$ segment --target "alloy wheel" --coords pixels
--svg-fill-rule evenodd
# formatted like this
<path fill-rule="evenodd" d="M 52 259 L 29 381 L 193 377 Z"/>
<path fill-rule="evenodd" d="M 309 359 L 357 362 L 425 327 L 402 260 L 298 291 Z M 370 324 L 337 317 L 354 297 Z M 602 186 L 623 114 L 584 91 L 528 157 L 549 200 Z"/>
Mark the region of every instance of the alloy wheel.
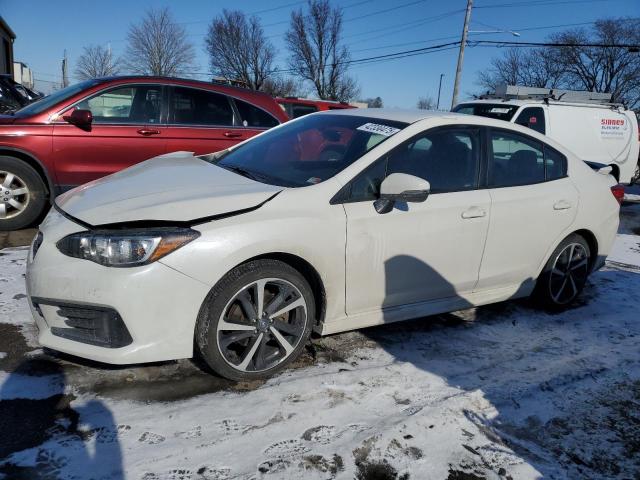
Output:
<path fill-rule="evenodd" d="M 24 180 L 18 176 L 10 172 L 0 170 L 0 220 L 13 218 L 21 214 L 28 206 L 30 199 L 30 192 Z"/>
<path fill-rule="evenodd" d="M 307 320 L 307 307 L 305 299 L 297 287 L 284 279 L 276 278 L 266 278 L 254 282 L 245 286 L 232 297 L 223 310 L 217 325 L 217 341 L 219 350 L 225 361 L 235 369 L 245 372 L 260 372 L 274 367 L 290 356 L 299 344 L 304 334 Z"/>
<path fill-rule="evenodd" d="M 554 261 L 550 274 L 549 283 L 550 295 L 554 302 L 559 305 L 563 305 L 572 301 L 578 294 L 586 282 L 589 271 L 589 256 L 584 246 L 579 243 L 570 243 L 560 252 Z"/>

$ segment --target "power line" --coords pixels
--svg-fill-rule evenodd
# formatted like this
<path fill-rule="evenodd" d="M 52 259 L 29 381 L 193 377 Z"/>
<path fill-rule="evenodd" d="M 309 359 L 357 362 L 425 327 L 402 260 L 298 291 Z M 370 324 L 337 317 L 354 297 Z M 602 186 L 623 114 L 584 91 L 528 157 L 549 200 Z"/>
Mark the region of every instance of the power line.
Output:
<path fill-rule="evenodd" d="M 378 38 L 394 34 L 401 31 L 405 31 L 420 26 L 447 18 L 464 11 L 464 9 L 457 9 L 440 14 L 421 18 L 408 22 L 399 23 L 389 26 L 348 35 L 346 35 L 342 38 L 351 38 L 364 35 L 374 35 Z M 350 43 L 353 44 L 362 43 L 371 39 L 363 39 Z M 388 33 L 379 34 L 386 31 Z"/>
<path fill-rule="evenodd" d="M 614 44 L 592 43 L 551 42 L 524 42 L 508 41 L 486 40 L 477 40 L 472 42 L 468 42 L 469 46 L 481 45 L 517 47 L 556 47 L 554 48 L 567 47 L 602 48 L 612 48 L 635 49 L 640 48 L 640 44 Z"/>
<path fill-rule="evenodd" d="M 428 0 L 418 0 L 410 2 L 404 4 L 389 8 L 368 13 L 369 14 L 362 15 L 358 17 L 349 18 L 344 20 L 344 23 L 360 20 L 366 18 L 377 15 L 390 12 L 405 8 L 418 4 L 426 2 Z"/>
<path fill-rule="evenodd" d="M 567 4 L 577 4 L 592 3 L 612 1 L 617 1 L 615 0 L 529 0 L 522 2 L 515 2 L 495 4 L 480 5 L 472 7 L 475 9 L 504 8 L 534 6 L 554 5 Z"/>
<path fill-rule="evenodd" d="M 459 35 L 452 35 L 449 36 L 433 38 L 410 42 L 391 44 L 375 46 L 361 49 L 351 50 L 352 53 L 368 51 L 388 48 L 422 44 L 433 41 L 446 40 L 459 37 Z M 518 32 L 540 30 L 556 28 L 590 25 L 596 24 L 596 20 L 591 22 L 586 22 L 566 24 L 541 26 L 520 28 L 516 27 L 512 27 L 511 29 Z M 476 21 L 478 24 L 499 30 L 503 29 L 501 28 L 486 24 Z M 493 34 L 497 32 L 469 32 L 475 35 L 484 34 Z"/>
<path fill-rule="evenodd" d="M 343 10 L 355 7 L 366 3 L 369 3 L 374 0 L 360 0 L 355 2 L 354 2 L 341 7 L 339 7 Z M 289 23 L 289 20 L 282 20 L 280 21 L 274 22 L 267 24 L 261 26 L 265 27 L 268 27 L 280 25 L 284 24 Z M 266 38 L 268 38 L 276 36 L 280 36 L 278 35 L 272 35 L 268 37 Z M 422 1 L 427 1 L 425 0 L 419 0 Z M 302 3 L 307 3 L 305 2 L 299 2 Z"/>

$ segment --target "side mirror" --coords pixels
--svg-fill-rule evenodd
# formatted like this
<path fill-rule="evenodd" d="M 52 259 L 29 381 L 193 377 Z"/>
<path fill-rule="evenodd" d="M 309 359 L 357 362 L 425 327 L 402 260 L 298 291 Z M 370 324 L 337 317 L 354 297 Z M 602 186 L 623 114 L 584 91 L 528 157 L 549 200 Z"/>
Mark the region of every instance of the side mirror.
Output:
<path fill-rule="evenodd" d="M 93 118 L 90 110 L 76 109 L 69 115 L 65 115 L 62 117 L 65 121 L 82 129 L 90 132 Z"/>
<path fill-rule="evenodd" d="M 385 178 L 380 187 L 380 198 L 373 203 L 377 213 L 384 214 L 390 212 L 393 208 L 396 202 L 424 202 L 427 198 L 430 192 L 430 185 L 428 181 L 413 175 L 398 173 L 394 173 Z"/>

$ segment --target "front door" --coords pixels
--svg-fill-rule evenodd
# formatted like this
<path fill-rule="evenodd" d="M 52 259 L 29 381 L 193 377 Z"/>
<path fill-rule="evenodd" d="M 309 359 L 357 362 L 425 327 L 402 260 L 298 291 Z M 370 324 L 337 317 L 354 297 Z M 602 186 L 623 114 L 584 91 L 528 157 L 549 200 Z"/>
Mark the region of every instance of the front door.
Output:
<path fill-rule="evenodd" d="M 161 123 L 162 99 L 162 85 L 138 85 L 128 84 L 109 89 L 83 100 L 63 113 L 54 125 L 53 142 L 53 153 L 59 184 L 64 187 L 76 186 L 123 169 L 127 167 L 155 156 L 165 153 L 166 141 L 164 137 L 165 129 Z M 90 130 L 84 130 L 61 120 L 63 115 L 69 115 L 75 108 L 92 111 L 93 121 Z"/>
<path fill-rule="evenodd" d="M 356 177 L 352 183 L 349 198 L 344 205 L 347 218 L 346 274 L 346 310 L 349 315 L 409 304 L 451 297 L 472 291 L 476 285 L 488 226 L 491 204 L 488 192 L 477 188 L 478 184 L 481 147 L 479 129 L 460 127 L 445 127 L 426 131 L 401 145 Z M 381 180 L 387 175 L 395 172 L 408 173 L 428 180 L 431 185 L 431 194 L 424 203 L 397 204 L 391 213 L 377 214 L 373 206 Z"/>

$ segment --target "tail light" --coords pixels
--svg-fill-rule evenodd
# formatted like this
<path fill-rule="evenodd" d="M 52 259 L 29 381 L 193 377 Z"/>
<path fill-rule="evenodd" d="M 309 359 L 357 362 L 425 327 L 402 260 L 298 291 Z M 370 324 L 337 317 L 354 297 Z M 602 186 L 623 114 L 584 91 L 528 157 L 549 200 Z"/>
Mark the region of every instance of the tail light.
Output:
<path fill-rule="evenodd" d="M 618 202 L 620 205 L 623 202 L 625 193 L 624 187 L 622 184 L 618 184 L 611 187 L 611 191 L 614 197 Z"/>

